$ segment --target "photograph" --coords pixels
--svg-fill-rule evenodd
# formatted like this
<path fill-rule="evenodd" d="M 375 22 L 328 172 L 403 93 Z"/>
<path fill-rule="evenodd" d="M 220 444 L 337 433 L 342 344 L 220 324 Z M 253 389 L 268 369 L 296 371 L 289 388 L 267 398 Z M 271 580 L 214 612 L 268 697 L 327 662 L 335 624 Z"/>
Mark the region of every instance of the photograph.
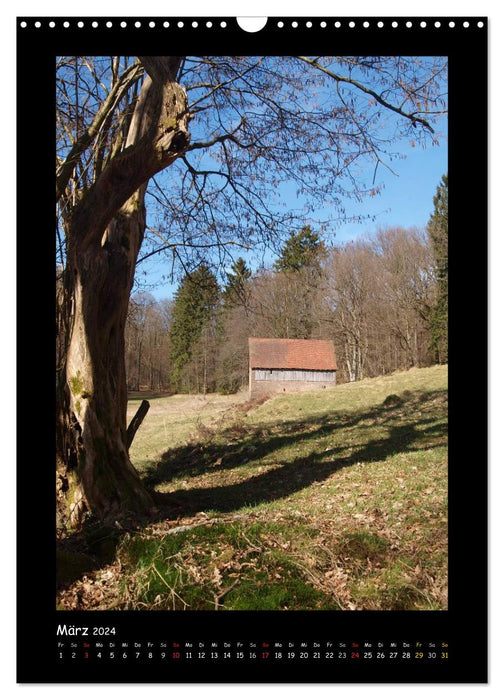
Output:
<path fill-rule="evenodd" d="M 57 362 L 58 610 L 441 610 L 447 608 L 447 429 L 448 296 L 447 57 L 262 57 L 64 57 L 56 61 L 57 231 Z M 416 185 L 405 198 L 406 178 Z"/>
<path fill-rule="evenodd" d="M 18 172 L 18 347 L 34 347 L 35 369 L 18 364 L 18 658 L 18 682 L 228 683 L 231 668 L 243 683 L 487 682 L 487 457 L 484 443 L 471 437 L 486 434 L 487 286 L 486 18 L 273 17 L 244 29 L 234 17 L 18 17 L 18 165 L 30 162 L 33 186 L 28 207 L 22 166 Z M 26 654 L 28 601 L 37 609 L 41 647 L 36 659 Z M 47 565 L 34 590 L 25 550 L 33 535 Z M 41 404 L 36 420 L 27 420 L 25 397 L 32 395 L 35 376 Z M 467 158 L 468 84 L 475 86 L 471 115 L 474 140 Z M 38 154 L 28 138 L 33 105 L 37 105 Z M 24 319 L 31 315 L 48 331 L 34 336 Z M 36 50 L 38 79 L 24 86 Z M 36 470 L 26 443 L 38 444 Z M 468 570 L 472 576 L 470 606 L 467 593 Z"/>

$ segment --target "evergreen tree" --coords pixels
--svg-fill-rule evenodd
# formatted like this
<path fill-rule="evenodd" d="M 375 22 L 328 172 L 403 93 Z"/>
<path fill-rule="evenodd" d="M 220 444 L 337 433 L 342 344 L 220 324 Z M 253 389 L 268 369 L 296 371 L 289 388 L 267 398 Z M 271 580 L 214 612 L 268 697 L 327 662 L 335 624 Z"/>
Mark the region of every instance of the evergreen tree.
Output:
<path fill-rule="evenodd" d="M 192 274 L 186 274 L 174 296 L 173 317 L 170 333 L 170 352 L 171 368 L 170 379 L 172 388 L 178 391 L 196 389 L 206 391 L 207 383 L 207 355 L 209 332 L 209 327 L 215 317 L 219 299 L 219 288 L 215 275 L 206 264 L 202 263 Z M 184 371 L 196 354 L 200 340 L 204 346 L 201 354 L 203 358 L 201 365 L 202 372 L 201 383 L 199 376 L 191 377 L 184 376 Z"/>
<path fill-rule="evenodd" d="M 318 266 L 324 247 L 323 241 L 320 240 L 319 234 L 315 233 L 309 225 L 305 225 L 298 233 L 292 232 L 284 245 L 281 255 L 274 265 L 275 272 L 296 272 L 305 267 L 314 266 Z"/>
<path fill-rule="evenodd" d="M 430 350 L 435 362 L 444 363 L 448 361 L 448 175 L 443 175 L 441 182 L 437 187 L 436 194 L 433 199 L 434 209 L 427 226 L 428 235 L 434 252 L 436 281 L 436 301 L 431 311 L 431 335 Z"/>
<path fill-rule="evenodd" d="M 226 285 L 223 292 L 224 304 L 228 309 L 239 304 L 244 305 L 246 300 L 246 282 L 251 276 L 251 270 L 248 268 L 244 259 L 240 257 L 231 265 L 231 272 L 226 274 L 227 278 Z"/>

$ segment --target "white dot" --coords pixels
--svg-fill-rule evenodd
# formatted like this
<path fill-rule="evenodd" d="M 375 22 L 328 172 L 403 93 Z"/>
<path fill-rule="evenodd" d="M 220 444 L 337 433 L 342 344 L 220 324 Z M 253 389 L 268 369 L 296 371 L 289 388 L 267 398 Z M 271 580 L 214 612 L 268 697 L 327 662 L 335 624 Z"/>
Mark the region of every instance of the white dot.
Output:
<path fill-rule="evenodd" d="M 408 28 L 411 28 L 412 27 L 412 23 L 413 22 L 409 21 L 406 23 L 406 27 Z"/>
<path fill-rule="evenodd" d="M 336 28 L 340 28 L 341 26 L 341 24 L 338 20 L 336 23 L 335 21 L 335 26 Z"/>
<path fill-rule="evenodd" d="M 436 21 L 434 26 L 437 28 L 440 28 L 441 27 L 441 23 L 438 21 Z"/>
<path fill-rule="evenodd" d="M 451 21 L 449 24 L 450 29 L 451 28 L 454 28 L 455 26 L 455 22 Z"/>
<path fill-rule="evenodd" d="M 78 26 L 79 28 L 83 28 L 84 26 L 84 24 L 81 20 L 79 23 L 78 21 Z"/>
<path fill-rule="evenodd" d="M 152 22 L 149 22 L 149 27 L 151 28 L 155 28 L 156 25 L 154 21 L 150 21 Z"/>
<path fill-rule="evenodd" d="M 40 28 L 41 26 L 41 22 L 37 21 L 36 23 L 35 21 L 35 26 L 36 28 Z"/>
<path fill-rule="evenodd" d="M 64 28 L 68 28 L 70 26 L 69 22 L 64 22 L 63 24 Z"/>
<path fill-rule="evenodd" d="M 184 23 L 181 21 L 179 21 L 177 25 L 179 28 L 183 28 L 184 27 Z"/>
<path fill-rule="evenodd" d="M 198 22 L 197 21 L 193 21 L 192 23 L 192 27 L 195 28 L 199 27 L 198 26 Z"/>
<path fill-rule="evenodd" d="M 355 26 L 355 22 L 351 21 L 350 23 L 349 21 L 349 26 L 350 28 L 354 28 Z"/>
<path fill-rule="evenodd" d="M 377 26 L 380 28 L 383 28 L 384 24 L 382 21 L 379 21 Z"/>
<path fill-rule="evenodd" d="M 27 27 L 27 23 L 23 21 L 24 22 L 21 22 L 20 26 L 22 27 L 20 28 L 25 28 Z"/>
<path fill-rule="evenodd" d="M 279 28 L 283 28 L 284 24 L 282 21 L 280 21 L 277 23 L 277 27 Z"/>
<path fill-rule="evenodd" d="M 365 21 L 363 24 L 364 29 L 365 28 L 368 28 L 369 26 L 369 22 Z"/>
<path fill-rule="evenodd" d="M 51 21 L 50 23 L 49 21 L 49 26 L 50 28 L 54 28 L 55 26 L 55 22 Z"/>
<path fill-rule="evenodd" d="M 484 23 L 481 21 L 479 21 L 477 26 L 479 27 L 477 28 L 482 28 L 484 27 Z"/>
<path fill-rule="evenodd" d="M 422 21 L 420 24 L 421 28 L 426 28 L 427 24 L 425 21 Z"/>
<path fill-rule="evenodd" d="M 109 21 L 109 22 L 106 23 L 106 25 L 109 29 L 110 28 L 113 26 L 113 23 Z"/>
<path fill-rule="evenodd" d="M 398 23 L 394 21 L 393 23 L 392 21 L 392 26 L 393 28 L 397 28 L 398 27 Z"/>
<path fill-rule="evenodd" d="M 163 24 L 164 27 L 167 28 L 170 26 L 169 22 L 167 21 L 166 20 Z"/>
<path fill-rule="evenodd" d="M 292 22 L 292 27 L 295 28 L 299 27 L 298 26 L 298 23 L 295 21 Z"/>
<path fill-rule="evenodd" d="M 222 28 L 226 28 L 227 24 L 227 23 L 223 21 L 223 23 L 222 21 L 220 25 L 221 27 Z"/>
<path fill-rule="evenodd" d="M 127 23 L 124 21 L 123 20 L 120 24 L 120 25 L 122 28 L 126 28 L 127 27 Z"/>
<path fill-rule="evenodd" d="M 327 24 L 325 21 L 323 21 L 320 23 L 320 27 L 322 28 L 326 28 Z"/>
<path fill-rule="evenodd" d="M 467 28 L 470 26 L 470 23 L 466 21 L 463 24 L 463 25 L 466 29 Z"/>
<path fill-rule="evenodd" d="M 213 27 L 212 26 L 212 22 L 211 21 L 207 21 L 206 26 L 209 28 Z"/>
<path fill-rule="evenodd" d="M 92 26 L 93 28 L 97 28 L 98 26 L 98 22 L 94 21 L 93 23 L 92 21 Z"/>
<path fill-rule="evenodd" d="M 135 21 L 135 26 L 136 28 L 140 28 L 141 26 L 141 22 L 137 21 L 136 23 Z"/>
<path fill-rule="evenodd" d="M 312 27 L 312 23 L 313 22 L 310 21 L 306 22 L 306 26 L 307 28 L 311 28 Z"/>

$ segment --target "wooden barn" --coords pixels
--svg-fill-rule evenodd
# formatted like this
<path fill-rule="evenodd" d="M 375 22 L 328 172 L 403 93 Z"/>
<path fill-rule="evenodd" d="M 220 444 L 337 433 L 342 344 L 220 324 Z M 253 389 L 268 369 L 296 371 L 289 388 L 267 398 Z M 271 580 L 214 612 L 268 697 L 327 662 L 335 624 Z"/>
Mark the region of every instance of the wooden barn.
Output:
<path fill-rule="evenodd" d="M 251 398 L 265 394 L 320 389 L 331 387 L 336 384 L 336 372 L 337 368 L 333 340 L 308 340 L 269 338 L 249 338 L 249 385 Z"/>

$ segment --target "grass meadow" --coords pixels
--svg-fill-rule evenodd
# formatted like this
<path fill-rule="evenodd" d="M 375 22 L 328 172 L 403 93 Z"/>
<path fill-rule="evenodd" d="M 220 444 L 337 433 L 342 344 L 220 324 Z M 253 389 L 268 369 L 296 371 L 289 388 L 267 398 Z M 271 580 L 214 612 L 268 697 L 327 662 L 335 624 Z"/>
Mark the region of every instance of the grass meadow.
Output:
<path fill-rule="evenodd" d="M 134 396 L 128 409 L 133 416 L 142 398 L 150 399 L 151 408 L 131 447 L 131 459 L 158 500 L 159 510 L 149 523 L 118 523 L 112 532 L 90 522 L 86 529 L 59 549 L 59 584 L 57 599 L 58 609 L 178 610 L 446 610 L 447 606 L 447 366 L 434 366 L 338 386 L 324 391 L 279 396 L 250 402 L 245 393 L 232 396 Z"/>

